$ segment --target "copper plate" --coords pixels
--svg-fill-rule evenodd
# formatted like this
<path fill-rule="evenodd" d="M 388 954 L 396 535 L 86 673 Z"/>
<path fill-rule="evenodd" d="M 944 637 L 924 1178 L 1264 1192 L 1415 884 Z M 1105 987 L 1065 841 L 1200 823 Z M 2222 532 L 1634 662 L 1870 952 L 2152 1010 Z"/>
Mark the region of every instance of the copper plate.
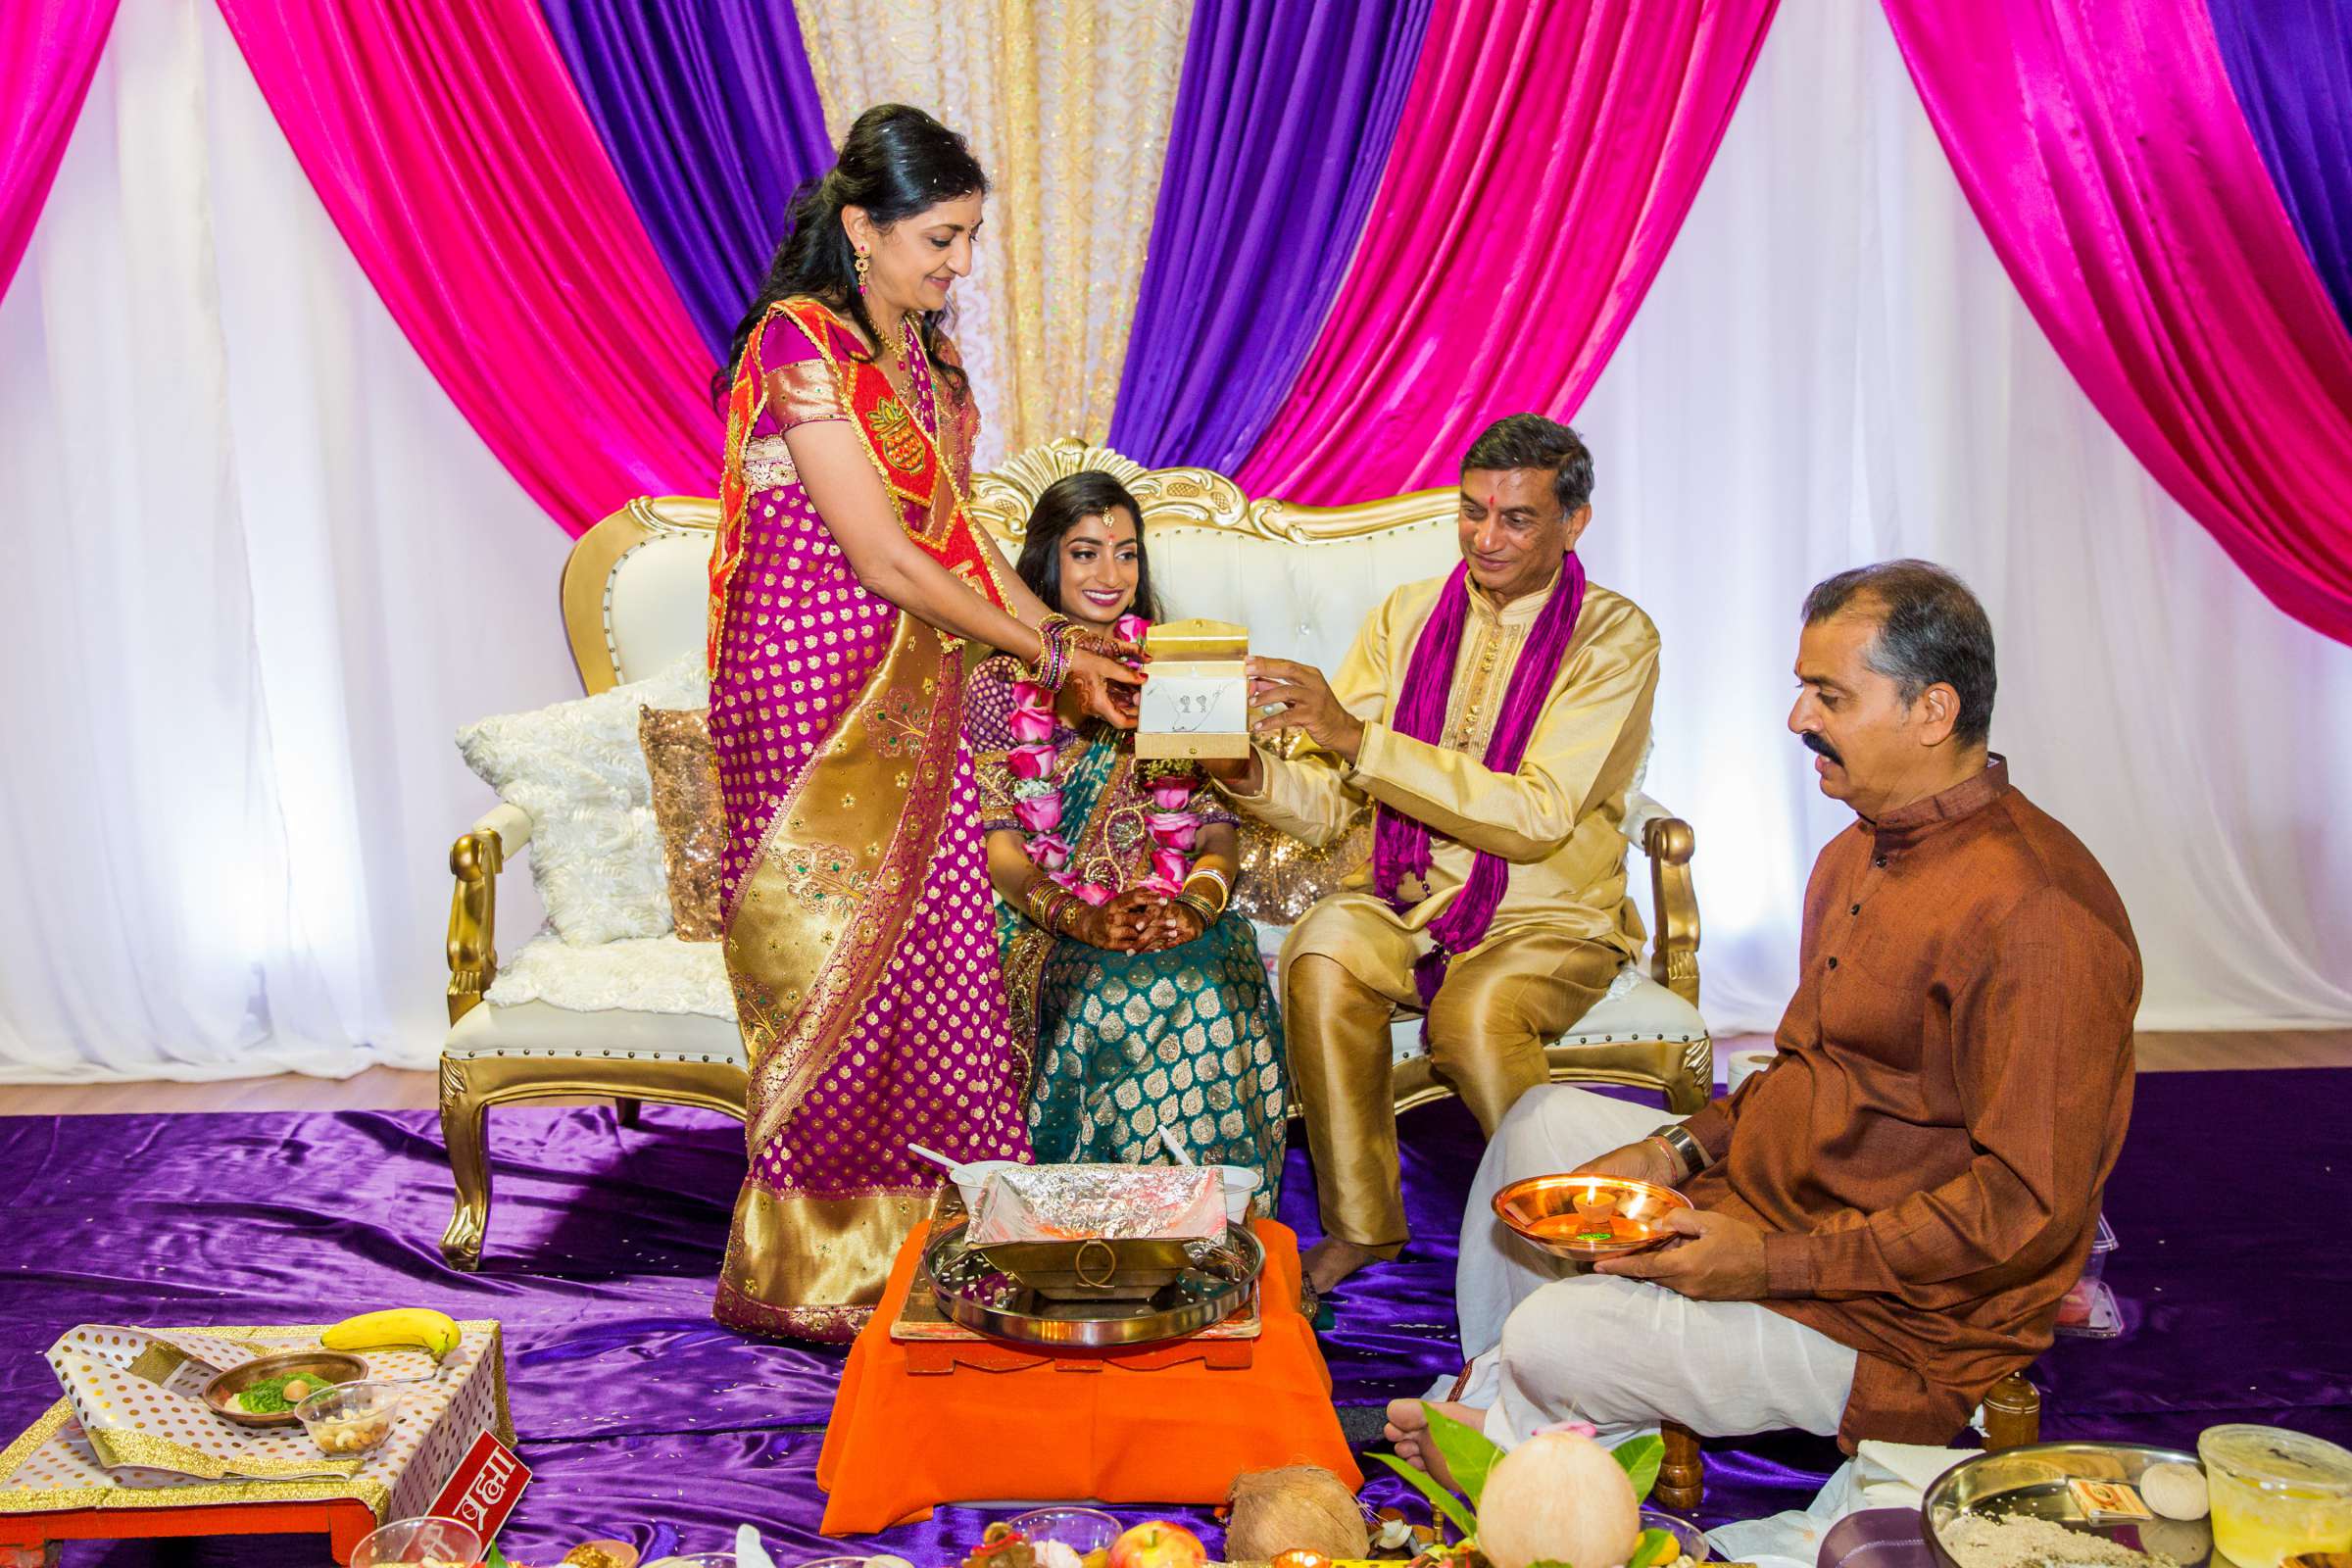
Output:
<path fill-rule="evenodd" d="M 1672 1209 L 1692 1207 L 1687 1198 L 1670 1188 L 1635 1180 L 1605 1176 L 1554 1174 L 1527 1178 L 1503 1188 L 1493 1200 L 1494 1211 L 1515 1234 L 1553 1255 L 1585 1263 L 1641 1252 L 1673 1238 L 1664 1218 Z"/>
<path fill-rule="evenodd" d="M 288 1352 L 262 1357 L 214 1376 L 204 1387 L 200 1396 L 215 1413 L 238 1425 L 251 1428 L 281 1428 L 299 1425 L 295 1410 L 270 1413 L 251 1412 L 237 1402 L 236 1395 L 274 1376 L 299 1374 L 317 1377 L 321 1383 L 339 1385 L 368 1380 L 368 1364 L 356 1356 L 321 1349 Z"/>

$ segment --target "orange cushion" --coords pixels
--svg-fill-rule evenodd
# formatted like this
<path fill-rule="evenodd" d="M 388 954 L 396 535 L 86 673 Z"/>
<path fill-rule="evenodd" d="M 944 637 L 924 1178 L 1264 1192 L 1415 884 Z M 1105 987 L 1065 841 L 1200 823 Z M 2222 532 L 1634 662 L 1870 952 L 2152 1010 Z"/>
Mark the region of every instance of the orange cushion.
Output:
<path fill-rule="evenodd" d="M 1194 1357 L 1169 1366 L 1164 1348 L 1132 1352 L 1041 1352 L 1029 1365 L 989 1371 L 960 1364 L 943 1375 L 912 1372 L 907 1346 L 892 1342 L 888 1332 L 920 1267 L 920 1233 L 899 1254 L 880 1308 L 852 1348 L 817 1465 L 816 1478 L 829 1494 L 821 1529 L 829 1536 L 867 1533 L 929 1516 L 933 1503 L 1015 1499 L 1184 1504 L 1221 1504 L 1237 1473 L 1297 1463 L 1321 1464 L 1354 1489 L 1362 1480 L 1330 1399 L 1330 1378 L 1311 1327 L 1298 1312 L 1300 1277 L 1296 1235 L 1278 1222 L 1260 1219 L 1252 1224 L 1268 1254 L 1261 1296 L 1262 1332 L 1247 1367 L 1219 1368 Z"/>

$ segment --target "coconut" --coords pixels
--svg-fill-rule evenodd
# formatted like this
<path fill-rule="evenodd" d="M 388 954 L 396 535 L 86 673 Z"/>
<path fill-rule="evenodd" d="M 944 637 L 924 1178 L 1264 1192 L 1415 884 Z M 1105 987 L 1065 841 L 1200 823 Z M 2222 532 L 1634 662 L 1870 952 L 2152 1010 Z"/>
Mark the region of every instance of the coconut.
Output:
<path fill-rule="evenodd" d="M 1620 1568 L 1633 1554 L 1641 1534 L 1639 1504 L 1627 1473 L 1611 1453 L 1592 1439 L 1587 1432 L 1552 1430 L 1539 1433 L 1506 1453 L 1489 1473 L 1478 1506 L 1478 1546 L 1495 1568 L 1530 1568 L 1537 1562 L 1556 1562 L 1572 1568 Z"/>
<path fill-rule="evenodd" d="M 1360 1560 L 1370 1556 L 1369 1531 L 1354 1495 L 1335 1473 L 1318 1466 L 1298 1465 L 1237 1475 L 1230 1490 L 1225 1560 L 1233 1562 L 1270 1561 L 1286 1551 L 1306 1551 L 1334 1559 Z"/>

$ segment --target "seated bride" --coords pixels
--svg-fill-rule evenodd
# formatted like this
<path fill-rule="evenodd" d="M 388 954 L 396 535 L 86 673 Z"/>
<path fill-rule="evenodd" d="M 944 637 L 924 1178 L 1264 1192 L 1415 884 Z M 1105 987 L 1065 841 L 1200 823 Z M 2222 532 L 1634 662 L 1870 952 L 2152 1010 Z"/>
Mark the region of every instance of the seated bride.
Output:
<path fill-rule="evenodd" d="M 1278 1017 L 1250 921 L 1228 906 L 1239 858 L 1237 819 L 1190 762 L 1138 761 L 1131 736 L 1095 723 L 1076 727 L 1011 658 L 997 656 L 975 667 L 966 690 L 964 731 L 974 759 L 1004 982 L 1016 1043 L 1031 1053 L 1028 1126 L 1038 1161 L 1144 1161 L 1163 1127 L 1196 1161 L 1246 1167 L 1261 1176 L 1254 1211 L 1271 1215 L 1286 1143 L 1287 1086 Z M 1136 501 L 1112 475 L 1084 470 L 1048 487 L 1031 514 L 1017 572 L 1043 601 L 1082 626 L 1138 640 L 1155 610 Z"/>

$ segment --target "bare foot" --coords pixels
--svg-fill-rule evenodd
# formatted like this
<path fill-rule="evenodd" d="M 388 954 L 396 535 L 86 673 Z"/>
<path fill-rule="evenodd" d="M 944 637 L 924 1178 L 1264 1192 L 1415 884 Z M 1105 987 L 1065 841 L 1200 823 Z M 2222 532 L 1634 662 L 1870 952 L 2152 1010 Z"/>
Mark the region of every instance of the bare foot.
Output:
<path fill-rule="evenodd" d="M 1370 1263 L 1378 1260 L 1378 1254 L 1367 1249 L 1340 1239 L 1327 1236 L 1308 1249 L 1301 1260 L 1307 1277 L 1320 1295 L 1328 1296 L 1348 1277 Z"/>
<path fill-rule="evenodd" d="M 1420 1399 L 1397 1399 L 1390 1401 L 1384 1433 L 1398 1457 L 1430 1474 L 1438 1482 L 1451 1489 L 1455 1484 L 1434 1441 L 1429 1436 L 1427 1414 Z M 1483 1428 L 1485 1410 L 1457 1402 L 1436 1402 L 1436 1410 L 1474 1429 Z"/>

